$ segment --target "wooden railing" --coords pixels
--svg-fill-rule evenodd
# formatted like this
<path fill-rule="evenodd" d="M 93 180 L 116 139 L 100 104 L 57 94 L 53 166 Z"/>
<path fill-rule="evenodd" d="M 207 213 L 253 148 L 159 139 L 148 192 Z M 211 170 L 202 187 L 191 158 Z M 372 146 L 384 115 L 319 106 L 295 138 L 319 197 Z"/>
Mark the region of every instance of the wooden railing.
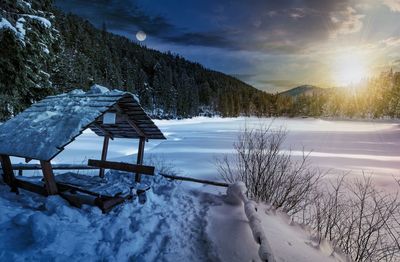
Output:
<path fill-rule="evenodd" d="M 99 167 L 94 167 L 86 165 L 78 164 L 53 164 L 52 167 L 53 170 L 92 170 L 99 169 Z M 26 170 L 42 170 L 41 165 L 39 164 L 12 164 L 12 166 L 13 170 L 17 170 L 18 171 L 18 175 L 23 175 L 23 171 Z"/>

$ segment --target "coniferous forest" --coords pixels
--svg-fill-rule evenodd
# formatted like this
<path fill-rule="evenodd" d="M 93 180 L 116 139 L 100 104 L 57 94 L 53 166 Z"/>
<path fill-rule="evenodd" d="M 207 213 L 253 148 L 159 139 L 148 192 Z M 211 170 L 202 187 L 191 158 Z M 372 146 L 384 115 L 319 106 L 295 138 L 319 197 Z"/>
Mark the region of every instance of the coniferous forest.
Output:
<path fill-rule="evenodd" d="M 94 83 L 131 92 L 137 95 L 146 111 L 155 118 L 169 118 L 205 115 L 237 116 L 242 115 L 271 116 L 307 116 L 320 117 L 375 118 L 387 117 L 396 118 L 400 116 L 400 74 L 391 71 L 383 73 L 378 77 L 373 78 L 354 88 L 328 88 L 323 91 L 297 95 L 271 94 L 259 90 L 233 77 L 208 69 L 197 63 L 191 62 L 176 54 L 160 52 L 135 43 L 124 37 L 107 32 L 106 23 L 102 29 L 97 29 L 87 21 L 75 15 L 63 13 L 55 8 L 51 0 L 34 0 L 30 2 L 9 0 L 2 0 L 0 7 L 0 44 L 1 48 L 0 63 L 0 120 L 4 120 L 16 114 L 47 95 L 65 92 L 78 88 L 86 90 Z"/>
<path fill-rule="evenodd" d="M 0 118 L 5 119 L 19 112 L 34 102 L 50 94 L 66 92 L 76 88 L 86 89 L 95 83 L 135 93 L 148 113 L 156 117 L 187 117 L 203 114 L 213 114 L 217 112 L 224 116 L 236 116 L 240 114 L 268 114 L 271 96 L 244 83 L 230 76 L 204 68 L 200 64 L 187 61 L 178 55 L 156 51 L 137 44 L 124 37 L 118 36 L 107 32 L 105 27 L 101 30 L 97 29 L 87 21 L 72 14 L 65 14 L 55 9 L 50 1 L 35 0 L 30 5 L 23 1 L 7 0 L 1 4 L 1 13 L 2 21 L 9 21 L 9 25 L 0 27 L 0 44 L 3 50 L 0 59 L 0 97 L 1 101 Z"/>

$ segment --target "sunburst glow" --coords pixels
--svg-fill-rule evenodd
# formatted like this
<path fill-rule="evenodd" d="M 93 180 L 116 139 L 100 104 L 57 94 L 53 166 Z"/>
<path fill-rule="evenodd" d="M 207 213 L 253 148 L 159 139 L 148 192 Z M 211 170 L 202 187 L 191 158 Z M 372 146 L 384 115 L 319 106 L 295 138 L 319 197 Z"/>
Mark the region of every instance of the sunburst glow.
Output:
<path fill-rule="evenodd" d="M 333 79 L 335 79 L 336 84 L 342 86 L 346 86 L 359 83 L 362 79 L 366 78 L 368 75 L 367 59 L 362 54 L 352 53 L 346 53 L 335 57 L 333 65 Z"/>

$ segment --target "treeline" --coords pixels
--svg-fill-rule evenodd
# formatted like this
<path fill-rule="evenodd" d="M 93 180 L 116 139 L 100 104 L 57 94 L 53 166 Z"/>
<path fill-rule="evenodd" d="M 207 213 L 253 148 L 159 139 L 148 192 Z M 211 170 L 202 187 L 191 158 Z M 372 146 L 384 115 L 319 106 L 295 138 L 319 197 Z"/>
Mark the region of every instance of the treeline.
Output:
<path fill-rule="evenodd" d="M 88 89 L 94 83 L 131 92 L 137 95 L 146 111 L 155 117 L 188 117 L 203 114 L 220 114 L 224 116 L 253 115 L 268 115 L 272 96 L 254 88 L 233 77 L 207 69 L 197 63 L 189 62 L 178 55 L 156 51 L 137 44 L 124 37 L 108 33 L 105 25 L 101 31 L 87 21 L 75 15 L 63 13 L 53 8 L 50 1 L 37 0 L 15 1 L 6 0 L 1 6 L 1 14 L 12 27 L 0 27 L 0 44 L 3 49 L 0 60 L 1 85 L 0 97 L 2 104 L 0 119 L 5 119 L 19 112 L 34 102 L 51 93 L 55 94 L 69 91 L 76 88 Z M 26 13 L 43 18 L 51 22 L 51 27 L 47 28 L 38 19 L 19 23 L 23 17 L 27 21 Z M 24 41 L 19 40 L 22 31 L 26 32 Z M 44 75 L 40 79 L 35 76 Z"/>
<path fill-rule="evenodd" d="M 395 72 L 391 71 L 381 73 L 379 76 L 354 86 L 345 88 L 332 88 L 309 94 L 304 94 L 296 96 L 292 96 L 278 95 L 274 104 L 275 114 L 279 116 L 287 116 L 291 117 L 300 116 L 323 117 L 346 118 L 400 118 L 400 72 Z"/>

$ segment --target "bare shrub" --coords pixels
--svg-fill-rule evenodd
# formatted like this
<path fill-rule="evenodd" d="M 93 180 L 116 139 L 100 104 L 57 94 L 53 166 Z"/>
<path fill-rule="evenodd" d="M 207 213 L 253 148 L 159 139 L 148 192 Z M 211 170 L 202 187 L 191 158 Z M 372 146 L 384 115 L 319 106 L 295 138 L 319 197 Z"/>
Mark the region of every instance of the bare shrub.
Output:
<path fill-rule="evenodd" d="M 309 166 L 308 155 L 303 153 L 303 157 L 298 161 L 293 160 L 290 153 L 281 149 L 287 134 L 284 129 L 272 130 L 270 126 L 262 126 L 257 129 L 245 129 L 239 134 L 238 139 L 234 144 L 234 154 L 217 159 L 216 165 L 220 175 L 229 183 L 243 181 L 248 189 L 248 197 L 258 201 L 264 201 L 292 215 L 296 221 L 308 225 L 315 233 L 316 240 L 326 239 L 339 248 L 354 261 L 400 261 L 400 203 L 397 194 L 392 194 L 379 190 L 374 186 L 371 177 L 366 176 L 356 179 L 349 179 L 345 176 L 340 176 L 335 180 L 321 180 L 321 173 Z"/>
<path fill-rule="evenodd" d="M 360 179 L 347 179 L 343 176 L 338 178 L 335 182 L 331 182 L 325 187 L 321 188 L 313 204 L 306 207 L 303 217 L 303 222 L 311 227 L 316 233 L 319 240 L 328 239 L 348 255 L 355 261 L 398 261 L 400 258 L 400 250 L 398 244 L 398 240 L 400 237 L 399 231 L 396 231 L 396 222 L 399 217 L 398 211 L 400 204 L 396 195 L 387 193 L 380 191 L 373 185 L 371 177 L 364 176 Z"/>
<path fill-rule="evenodd" d="M 154 166 L 157 173 L 164 174 L 173 175 L 177 175 L 179 172 L 171 161 L 167 161 L 164 157 L 159 155 L 149 154 L 145 159 L 145 161 L 144 161 L 146 165 Z"/>
<path fill-rule="evenodd" d="M 303 208 L 302 204 L 315 188 L 320 178 L 320 174 L 310 167 L 308 161 L 308 155 L 304 154 L 300 161 L 294 161 L 291 156 L 291 152 L 286 152 L 282 150 L 282 145 L 288 133 L 283 129 L 272 130 L 271 126 L 265 126 L 261 125 L 258 129 L 245 129 L 239 134 L 238 139 L 234 144 L 235 155 L 226 155 L 221 158 L 217 159 L 216 164 L 219 173 L 225 181 L 232 183 L 238 181 L 244 182 L 248 190 L 248 196 L 258 201 L 266 201 L 288 213 L 293 214 L 298 212 Z"/>

